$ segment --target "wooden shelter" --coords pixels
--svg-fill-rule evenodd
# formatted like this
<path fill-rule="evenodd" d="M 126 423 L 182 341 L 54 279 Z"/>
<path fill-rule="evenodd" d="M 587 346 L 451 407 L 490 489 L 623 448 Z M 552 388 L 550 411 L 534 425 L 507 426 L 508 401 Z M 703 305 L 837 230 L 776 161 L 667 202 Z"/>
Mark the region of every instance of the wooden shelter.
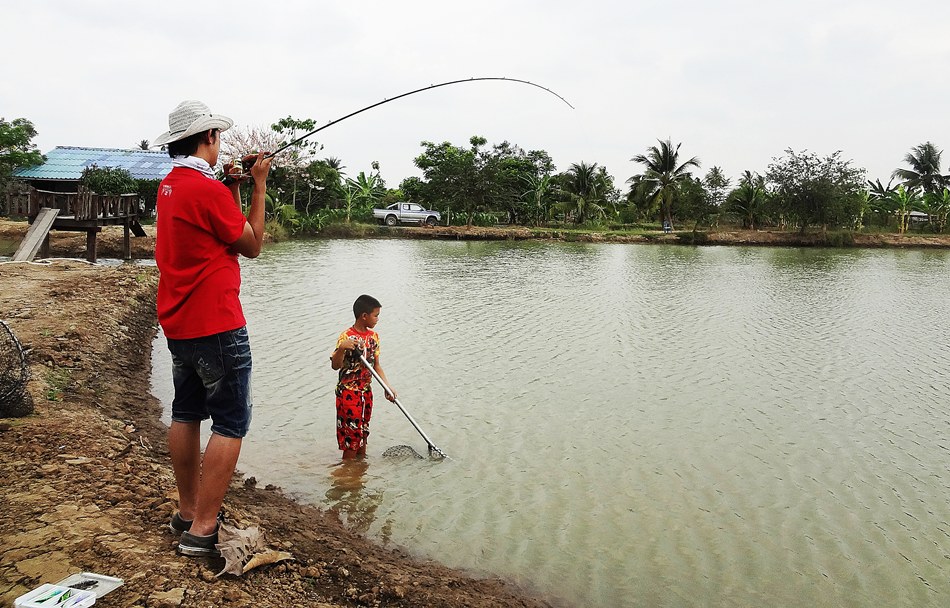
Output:
<path fill-rule="evenodd" d="M 146 236 L 138 220 L 148 210 L 138 193 L 114 195 L 100 195 L 84 189 L 79 183 L 85 169 L 94 166 L 126 169 L 135 179 L 162 179 L 173 167 L 166 153 L 143 150 L 126 150 L 95 148 L 58 147 L 48 153 L 44 164 L 15 171 L 14 177 L 29 183 L 28 192 L 7 194 L 7 211 L 22 214 L 24 207 L 32 225 L 42 214 L 44 229 L 32 232 L 24 241 L 14 258 L 30 259 L 38 253 L 42 256 L 48 254 L 48 230 L 83 231 L 87 234 L 86 260 L 96 262 L 96 236 L 104 226 L 121 225 L 125 228 L 124 259 L 131 259 L 130 235 Z"/>

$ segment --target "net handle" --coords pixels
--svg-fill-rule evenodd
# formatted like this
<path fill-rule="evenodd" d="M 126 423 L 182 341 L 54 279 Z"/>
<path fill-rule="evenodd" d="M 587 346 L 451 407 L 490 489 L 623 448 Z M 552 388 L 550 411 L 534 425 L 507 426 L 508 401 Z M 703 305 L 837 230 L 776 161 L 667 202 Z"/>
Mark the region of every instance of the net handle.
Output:
<path fill-rule="evenodd" d="M 432 442 L 410 414 L 395 397 L 395 394 L 367 360 L 364 354 L 360 354 L 360 360 L 386 392 L 394 396 L 393 401 L 419 434 L 426 441 L 430 455 L 434 452 L 438 454 L 441 458 L 446 458 L 446 454 Z"/>

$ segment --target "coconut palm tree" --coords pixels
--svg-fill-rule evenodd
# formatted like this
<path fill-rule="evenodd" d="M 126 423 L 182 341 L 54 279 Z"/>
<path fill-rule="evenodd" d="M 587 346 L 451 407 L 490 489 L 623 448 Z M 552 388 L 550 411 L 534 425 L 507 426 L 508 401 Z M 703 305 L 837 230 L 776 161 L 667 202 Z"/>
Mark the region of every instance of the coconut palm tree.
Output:
<path fill-rule="evenodd" d="M 934 194 L 938 193 L 945 187 L 950 186 L 950 176 L 940 174 L 940 167 L 942 151 L 929 141 L 912 148 L 904 157 L 904 162 L 910 165 L 910 169 L 898 168 L 893 171 L 892 177 L 902 180 L 905 187 L 909 189 L 919 189 L 926 193 Z"/>
<path fill-rule="evenodd" d="M 760 225 L 768 195 L 764 177 L 746 170 L 740 179 L 738 187 L 730 193 L 727 200 L 730 210 L 743 219 L 743 227 L 755 230 Z"/>
<path fill-rule="evenodd" d="M 632 177 L 627 181 L 634 187 L 646 189 L 647 197 L 659 203 L 663 219 L 672 229 L 672 206 L 675 196 L 683 182 L 691 177 L 689 168 L 700 168 L 700 161 L 698 157 L 693 157 L 681 163 L 679 159 L 679 150 L 682 143 L 673 146 L 670 139 L 663 141 L 658 140 L 659 146 L 652 146 L 647 149 L 647 153 L 634 156 L 631 160 L 645 166 L 645 171 L 640 175 Z"/>
<path fill-rule="evenodd" d="M 581 224 L 594 219 L 598 219 L 605 216 L 604 204 L 606 203 L 607 185 L 604 178 L 605 172 L 598 169 L 598 163 L 589 164 L 582 162 L 572 164 L 566 172 L 561 174 L 562 182 L 562 191 L 566 198 L 559 206 L 567 213 L 571 214 L 575 224 Z"/>
<path fill-rule="evenodd" d="M 340 158 L 331 156 L 332 157 L 326 157 L 322 162 L 327 166 L 335 170 L 342 175 L 344 174 L 344 169 L 346 168 L 343 164 L 343 162 Z"/>

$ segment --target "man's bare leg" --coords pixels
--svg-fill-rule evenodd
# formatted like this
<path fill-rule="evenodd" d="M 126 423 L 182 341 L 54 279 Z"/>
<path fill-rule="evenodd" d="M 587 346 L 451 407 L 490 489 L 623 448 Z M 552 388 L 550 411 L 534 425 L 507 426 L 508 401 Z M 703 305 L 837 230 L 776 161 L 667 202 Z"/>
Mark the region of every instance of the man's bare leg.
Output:
<path fill-rule="evenodd" d="M 196 509 L 201 476 L 200 429 L 200 422 L 187 423 L 172 421 L 169 431 L 168 440 L 169 449 L 179 494 L 179 513 L 182 519 L 189 521 L 194 519 Z"/>
<path fill-rule="evenodd" d="M 201 481 L 198 488 L 194 519 L 189 533 L 199 536 L 206 536 L 214 533 L 217 526 L 217 516 L 229 487 L 242 446 L 242 439 L 226 437 L 212 433 L 206 448 L 201 468 Z"/>

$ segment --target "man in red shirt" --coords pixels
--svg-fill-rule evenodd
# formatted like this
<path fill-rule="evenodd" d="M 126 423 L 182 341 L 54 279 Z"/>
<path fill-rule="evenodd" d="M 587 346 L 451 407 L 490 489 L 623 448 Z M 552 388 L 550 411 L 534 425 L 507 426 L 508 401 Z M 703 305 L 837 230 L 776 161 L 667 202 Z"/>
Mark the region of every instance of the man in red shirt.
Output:
<path fill-rule="evenodd" d="M 266 181 L 271 162 L 261 152 L 251 170 L 254 185 L 247 217 L 242 213 L 240 195 L 241 175 L 228 187 L 213 176 L 221 145 L 220 133 L 233 125 L 232 119 L 211 113 L 206 105 L 197 101 L 183 101 L 169 115 L 169 130 L 154 141 L 153 146 L 166 145 L 174 167 L 159 186 L 157 200 L 157 232 L 155 256 L 160 273 L 156 310 L 172 356 L 175 393 L 169 437 L 169 448 L 179 493 L 179 512 L 174 515 L 169 527 L 181 535 L 178 551 L 189 556 L 217 555 L 217 517 L 232 476 L 251 417 L 251 351 L 239 296 L 241 280 L 238 253 L 252 259 L 260 254 L 263 240 Z M 210 417 L 212 435 L 201 458 L 200 423 Z M 224 169 L 230 174 L 241 169 L 227 164 Z"/>

